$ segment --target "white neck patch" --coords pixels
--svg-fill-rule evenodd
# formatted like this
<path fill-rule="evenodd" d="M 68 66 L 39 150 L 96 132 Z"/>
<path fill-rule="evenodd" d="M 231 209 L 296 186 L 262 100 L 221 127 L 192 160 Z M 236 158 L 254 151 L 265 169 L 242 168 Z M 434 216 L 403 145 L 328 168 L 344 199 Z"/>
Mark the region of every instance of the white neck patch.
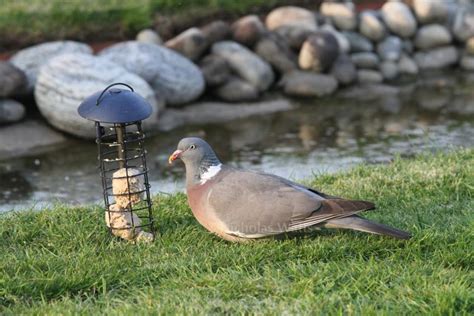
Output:
<path fill-rule="evenodd" d="M 222 165 L 223 164 L 217 164 L 219 165 L 211 166 L 208 169 L 208 170 L 201 175 L 201 179 L 200 184 L 204 184 L 207 181 L 211 179 L 220 172 Z"/>

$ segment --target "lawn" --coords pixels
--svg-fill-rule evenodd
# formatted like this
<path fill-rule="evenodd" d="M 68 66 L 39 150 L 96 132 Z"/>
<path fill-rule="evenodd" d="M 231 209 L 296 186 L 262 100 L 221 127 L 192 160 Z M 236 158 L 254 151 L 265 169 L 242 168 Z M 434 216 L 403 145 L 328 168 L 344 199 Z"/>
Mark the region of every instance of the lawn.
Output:
<path fill-rule="evenodd" d="M 219 239 L 203 229 L 193 218 L 183 194 L 155 197 L 155 215 L 159 225 L 159 236 L 153 244 L 134 245 L 114 239 L 104 229 L 103 214 L 99 206 L 76 208 L 61 206 L 39 212 L 25 211 L 0 216 L 0 314 L 143 314 L 152 312 L 162 314 L 248 314 L 362 314 L 367 315 L 392 314 L 468 315 L 474 312 L 473 270 L 474 216 L 474 150 L 461 150 L 445 154 L 429 154 L 410 159 L 397 159 L 389 165 L 360 166 L 346 173 L 316 176 L 310 183 L 325 192 L 351 198 L 377 201 L 378 210 L 365 214 L 370 218 L 413 232 L 413 238 L 407 242 L 355 232 L 329 230 L 281 240 L 268 240 L 247 244 L 232 244 Z"/>

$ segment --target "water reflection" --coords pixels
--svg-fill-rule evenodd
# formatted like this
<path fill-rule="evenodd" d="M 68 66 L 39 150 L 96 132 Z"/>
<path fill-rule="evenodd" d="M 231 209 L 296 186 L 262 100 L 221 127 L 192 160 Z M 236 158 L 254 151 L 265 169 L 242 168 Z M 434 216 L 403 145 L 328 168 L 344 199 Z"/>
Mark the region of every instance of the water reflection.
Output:
<path fill-rule="evenodd" d="M 390 161 L 395 154 L 412 155 L 420 151 L 446 149 L 457 146 L 473 147 L 474 140 L 474 76 L 454 74 L 430 75 L 417 82 L 400 82 L 397 87 L 375 86 L 363 88 L 352 88 L 331 98 L 314 100 L 294 100 L 299 106 L 296 110 L 234 121 L 229 123 L 182 127 L 147 139 L 148 159 L 153 192 L 172 192 L 183 189 L 183 167 L 180 163 L 170 167 L 167 163 L 167 157 L 174 149 L 180 138 L 191 135 L 205 137 L 214 147 L 221 159 L 237 166 L 264 170 L 295 179 L 309 178 L 313 173 L 330 172 L 346 168 L 360 162 L 378 163 Z M 37 156 L 10 160 L 0 162 L 0 210 L 25 207 L 36 203 L 60 201 L 72 204 L 99 202 L 101 189 L 96 161 L 96 148 L 94 143 L 74 140 L 68 148 L 54 151 Z"/>

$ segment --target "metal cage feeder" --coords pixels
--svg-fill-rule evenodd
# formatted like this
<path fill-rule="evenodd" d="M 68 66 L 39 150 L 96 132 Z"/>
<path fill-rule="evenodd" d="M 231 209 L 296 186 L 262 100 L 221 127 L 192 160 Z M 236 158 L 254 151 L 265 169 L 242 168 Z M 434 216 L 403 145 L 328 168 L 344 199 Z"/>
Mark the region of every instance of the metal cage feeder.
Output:
<path fill-rule="evenodd" d="M 110 232 L 114 235 L 127 240 L 153 240 L 155 233 L 150 190 L 146 160 L 146 151 L 144 147 L 145 135 L 142 130 L 142 121 L 151 115 L 152 109 L 149 103 L 135 92 L 131 86 L 123 83 L 115 83 L 85 99 L 78 108 L 79 115 L 87 119 L 95 122 L 99 164 L 105 207 L 105 220 Z M 111 88 L 117 85 L 126 86 L 129 90 Z"/>

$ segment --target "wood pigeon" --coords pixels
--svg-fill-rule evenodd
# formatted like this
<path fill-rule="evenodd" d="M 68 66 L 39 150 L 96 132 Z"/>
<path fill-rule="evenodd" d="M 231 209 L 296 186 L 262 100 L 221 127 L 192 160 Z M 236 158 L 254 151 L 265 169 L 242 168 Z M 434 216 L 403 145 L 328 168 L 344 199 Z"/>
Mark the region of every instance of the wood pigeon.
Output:
<path fill-rule="evenodd" d="M 209 144 L 197 136 L 181 139 L 176 150 L 169 158 L 169 164 L 179 158 L 184 162 L 186 170 L 186 189 L 189 204 L 194 216 L 206 229 L 227 240 L 238 242 L 273 236 L 310 228 L 321 227 L 350 229 L 402 239 L 411 238 L 409 233 L 362 218 L 357 214 L 362 211 L 375 209 L 375 204 L 366 201 L 348 200 L 326 194 L 275 175 L 235 168 L 222 164 Z"/>

